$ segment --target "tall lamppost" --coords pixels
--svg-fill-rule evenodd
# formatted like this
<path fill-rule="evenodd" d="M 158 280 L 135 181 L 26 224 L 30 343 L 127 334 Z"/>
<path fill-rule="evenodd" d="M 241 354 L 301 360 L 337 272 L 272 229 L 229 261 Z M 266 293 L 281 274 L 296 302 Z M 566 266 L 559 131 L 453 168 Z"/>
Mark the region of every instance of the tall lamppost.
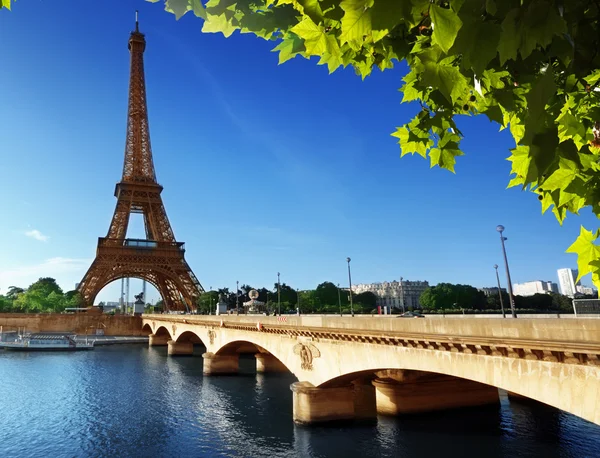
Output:
<path fill-rule="evenodd" d="M 278 284 L 277 282 L 278 288 L 278 315 L 281 316 L 281 312 L 280 305 L 281 307 L 280 294 L 280 274 L 278 271 L 277 275 L 278 279 Z"/>
<path fill-rule="evenodd" d="M 299 317 L 300 313 L 300 300 L 299 291 L 297 288 L 297 314 Z"/>
<path fill-rule="evenodd" d="M 343 316 L 342 311 L 341 300 L 340 285 L 338 282 L 337 286 L 338 292 L 338 301 L 340 312 L 340 316 Z"/>
<path fill-rule="evenodd" d="M 494 268 L 496 273 L 498 289 L 500 302 L 503 318 L 506 318 L 505 311 L 503 305 L 503 301 L 501 292 L 501 288 L 498 271 L 498 265 L 496 264 L 494 264 Z"/>
<path fill-rule="evenodd" d="M 213 314 L 212 313 L 212 311 L 213 297 L 211 293 L 212 293 L 212 286 L 209 286 L 210 302 L 210 304 L 209 315 Z M 216 310 L 215 313 L 216 315 Z"/>
<path fill-rule="evenodd" d="M 352 290 L 351 275 L 350 264 L 351 258 L 347 257 L 348 268 L 349 284 L 349 296 L 350 302 L 351 316 L 354 317 L 353 306 Z"/>
<path fill-rule="evenodd" d="M 503 253 L 505 263 L 507 279 L 509 296 L 511 311 L 513 318 L 517 318 L 514 305 L 514 300 L 511 280 L 507 258 L 504 241 L 508 239 L 503 236 L 504 226 L 499 224 L 496 229 L 500 233 L 500 237 Z"/>
<path fill-rule="evenodd" d="M 239 281 L 236 281 L 236 314 L 239 315 Z"/>

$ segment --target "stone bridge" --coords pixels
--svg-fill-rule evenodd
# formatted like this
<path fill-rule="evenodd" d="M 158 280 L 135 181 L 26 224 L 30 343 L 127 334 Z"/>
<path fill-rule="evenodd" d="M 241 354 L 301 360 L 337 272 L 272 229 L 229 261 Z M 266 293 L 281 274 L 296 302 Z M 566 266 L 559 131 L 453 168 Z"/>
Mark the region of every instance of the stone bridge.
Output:
<path fill-rule="evenodd" d="M 284 316 L 280 317 L 250 316 L 143 315 L 143 330 L 150 334 L 149 345 L 168 345 L 168 355 L 192 354 L 194 344 L 204 344 L 203 367 L 205 375 L 233 374 L 237 372 L 240 353 L 254 353 L 258 372 L 292 372 L 299 380 L 292 385 L 295 421 L 301 423 L 374 418 L 377 413 L 393 415 L 493 403 L 498 403 L 498 387 L 512 395 L 530 398 L 553 406 L 600 425 L 600 320 L 592 319 L 426 319 L 382 317 Z"/>

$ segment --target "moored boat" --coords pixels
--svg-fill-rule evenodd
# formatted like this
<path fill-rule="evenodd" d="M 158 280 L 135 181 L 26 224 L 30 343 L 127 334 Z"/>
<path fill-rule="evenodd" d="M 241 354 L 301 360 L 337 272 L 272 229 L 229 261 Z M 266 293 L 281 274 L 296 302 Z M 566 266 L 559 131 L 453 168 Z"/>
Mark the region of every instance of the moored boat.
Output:
<path fill-rule="evenodd" d="M 75 335 L 39 334 L 18 335 L 16 340 L 0 342 L 0 346 L 7 350 L 26 351 L 71 351 L 90 350 L 94 348 L 94 340 L 81 342 L 75 340 Z"/>

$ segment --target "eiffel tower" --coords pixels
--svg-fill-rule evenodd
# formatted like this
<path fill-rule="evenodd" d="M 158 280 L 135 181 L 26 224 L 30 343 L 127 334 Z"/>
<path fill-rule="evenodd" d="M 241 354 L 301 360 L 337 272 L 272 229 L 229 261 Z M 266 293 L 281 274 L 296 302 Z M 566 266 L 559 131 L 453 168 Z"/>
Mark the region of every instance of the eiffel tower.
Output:
<path fill-rule="evenodd" d="M 144 35 L 140 33 L 136 13 L 136 29 L 131 33 L 128 44 L 130 52 L 130 80 L 125 155 L 122 179 L 115 187 L 116 207 L 107 236 L 99 238 L 96 257 L 80 284 L 78 289 L 86 306 L 92 304 L 99 291 L 112 281 L 123 278 L 140 278 L 154 285 L 162 296 L 166 310 L 194 310 L 196 300 L 203 289 L 184 258 L 184 243 L 176 241 L 161 198 L 162 186 L 157 183 L 150 144 L 143 60 L 143 55 L 146 44 Z M 131 213 L 142 213 L 147 239 L 127 239 L 126 234 Z"/>

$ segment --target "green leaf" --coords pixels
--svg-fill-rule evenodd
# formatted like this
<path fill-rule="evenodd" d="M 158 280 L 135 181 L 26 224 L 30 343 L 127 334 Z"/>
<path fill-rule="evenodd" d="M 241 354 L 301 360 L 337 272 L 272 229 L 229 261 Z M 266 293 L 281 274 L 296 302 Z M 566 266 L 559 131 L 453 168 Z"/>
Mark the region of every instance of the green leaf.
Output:
<path fill-rule="evenodd" d="M 432 148 L 429 153 L 431 164 L 431 168 L 437 165 L 441 168 L 445 168 L 455 174 L 454 166 L 456 162 L 455 157 L 463 155 L 463 154 L 456 142 L 451 141 L 441 147 Z"/>
<path fill-rule="evenodd" d="M 567 111 L 566 111 L 556 120 L 558 124 L 558 135 L 561 142 L 572 139 L 579 151 L 582 147 L 589 142 L 586 138 L 586 131 L 585 127 L 581 121 Z"/>
<path fill-rule="evenodd" d="M 301 53 L 305 50 L 304 41 L 293 32 L 288 32 L 279 45 L 271 51 L 279 51 L 279 64 L 281 64 Z"/>
<path fill-rule="evenodd" d="M 598 237 L 598 233 L 595 234 L 581 226 L 579 235 L 576 240 L 566 251 L 568 253 L 574 253 L 578 255 L 577 261 L 579 274 L 578 273 L 577 282 L 585 275 L 592 272 L 592 268 L 591 263 L 600 261 L 600 247 L 594 244 L 594 242 Z M 597 276 L 597 269 L 593 269 L 596 273 Z"/>
<path fill-rule="evenodd" d="M 307 55 L 321 55 L 326 52 L 328 52 L 328 47 L 329 45 L 326 34 L 323 27 L 314 23 L 310 17 L 305 16 L 302 21 L 289 30 L 304 40 L 304 47 L 305 45 Z"/>
<path fill-rule="evenodd" d="M 521 29 L 521 37 L 520 54 L 523 59 L 527 58 L 537 46 L 545 47 L 551 43 L 554 36 L 561 35 L 567 31 L 565 21 L 559 14 L 553 2 L 549 2 L 544 0 L 534 0 L 529 6 L 522 22 Z"/>
<path fill-rule="evenodd" d="M 408 0 L 375 0 L 371 9 L 370 8 L 372 28 L 374 30 L 380 30 L 389 32 L 404 19 L 404 15 L 411 16 L 410 12 L 412 8 L 412 3 Z"/>
<path fill-rule="evenodd" d="M 216 33 L 221 32 L 225 37 L 229 37 L 236 29 L 232 24 L 226 13 L 220 15 L 216 15 L 208 14 L 203 26 L 202 31 L 204 33 Z"/>
<path fill-rule="evenodd" d="M 401 158 L 407 154 L 418 154 L 425 158 L 427 157 L 427 151 L 433 143 L 427 132 L 420 130 L 410 130 L 405 127 L 400 127 L 393 133 L 391 135 L 399 139 L 398 143 L 399 143 L 401 150 Z"/>
<path fill-rule="evenodd" d="M 340 3 L 340 7 L 346 12 L 341 21 L 342 32 L 340 36 L 340 40 L 341 44 L 348 43 L 352 49 L 359 50 L 365 41 L 365 38 L 371 35 L 372 30 L 371 23 L 371 14 L 368 7 L 372 2 L 372 0 L 345 0 Z"/>
<path fill-rule="evenodd" d="M 559 168 L 551 174 L 548 178 L 543 181 L 540 185 L 544 190 L 551 191 L 563 189 L 570 185 L 577 176 L 578 169 L 575 163 L 567 159 L 561 158 L 559 162 Z"/>
<path fill-rule="evenodd" d="M 462 26 L 462 21 L 452 9 L 445 9 L 433 3 L 430 8 L 430 14 L 432 22 L 433 31 L 432 38 L 432 44 L 437 44 L 446 54 L 453 45 L 457 35 Z"/>
<path fill-rule="evenodd" d="M 165 0 L 165 10 L 174 14 L 177 20 L 181 18 L 185 14 L 192 9 L 191 0 Z"/>
<path fill-rule="evenodd" d="M 492 16 L 496 15 L 497 9 L 495 1 L 495 0 L 486 0 L 486 12 Z"/>
<path fill-rule="evenodd" d="M 517 55 L 521 40 L 520 32 L 517 27 L 517 20 L 520 14 L 520 8 L 515 8 L 508 12 L 501 25 L 502 31 L 498 49 L 501 67 L 508 60 L 516 60 Z"/>
<path fill-rule="evenodd" d="M 490 61 L 496 57 L 501 31 L 500 25 L 493 23 L 476 20 L 471 22 L 465 22 L 458 35 L 451 51 L 454 54 L 462 54 L 462 59 L 461 66 L 466 69 L 472 69 L 476 75 L 481 76 Z"/>
<path fill-rule="evenodd" d="M 418 56 L 422 64 L 416 68 L 421 71 L 421 83 L 427 86 L 439 89 L 440 91 L 449 102 L 453 103 L 465 93 L 468 87 L 467 81 L 458 68 L 447 63 L 443 60 L 438 62 L 436 58 L 436 51 L 434 49 L 420 53 Z"/>

